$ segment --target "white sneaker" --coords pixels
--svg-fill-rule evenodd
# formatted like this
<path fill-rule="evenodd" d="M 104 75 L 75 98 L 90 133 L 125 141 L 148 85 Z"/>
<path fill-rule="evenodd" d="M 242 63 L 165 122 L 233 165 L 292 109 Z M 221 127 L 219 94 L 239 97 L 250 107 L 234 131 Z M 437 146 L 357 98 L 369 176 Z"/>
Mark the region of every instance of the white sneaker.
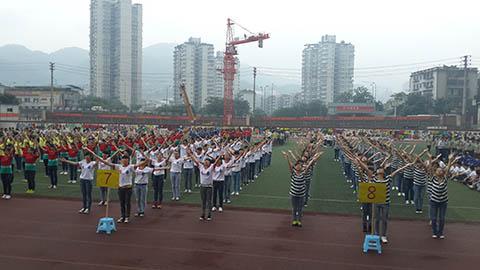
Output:
<path fill-rule="evenodd" d="M 191 188 L 190 190 L 189 188 L 188 193 L 191 194 L 192 192 Z"/>
<path fill-rule="evenodd" d="M 235 195 L 235 192 L 232 192 L 231 195 Z"/>
<path fill-rule="evenodd" d="M 216 207 L 212 207 L 212 212 L 215 212 L 217 210 Z"/>
<path fill-rule="evenodd" d="M 397 195 L 398 197 L 402 196 L 402 193 L 399 192 Z"/>
<path fill-rule="evenodd" d="M 410 200 L 410 204 L 414 205 L 415 204 L 413 200 Z"/>
<path fill-rule="evenodd" d="M 388 240 L 386 236 L 382 236 L 381 239 L 382 243 L 386 244 L 387 242 L 388 244 Z"/>
<path fill-rule="evenodd" d="M 90 213 L 89 209 L 85 209 L 83 213 L 85 214 L 89 214 Z"/>
<path fill-rule="evenodd" d="M 12 198 L 11 195 L 6 195 L 5 198 L 6 200 L 10 200 Z"/>
<path fill-rule="evenodd" d="M 78 182 L 75 180 L 74 180 L 70 183 L 75 184 Z"/>
<path fill-rule="evenodd" d="M 176 197 L 175 200 L 178 201 L 181 199 L 178 197 Z"/>
<path fill-rule="evenodd" d="M 187 193 L 188 191 L 188 189 L 186 189 L 185 188 L 184 193 Z"/>
<path fill-rule="evenodd" d="M 434 239 L 437 239 L 439 237 L 436 235 L 432 235 L 433 240 Z"/>
<path fill-rule="evenodd" d="M 223 212 L 223 208 L 221 207 L 219 207 L 218 210 L 219 212 Z"/>
<path fill-rule="evenodd" d="M 236 192 L 235 195 L 238 196 L 239 194 L 239 192 Z"/>
<path fill-rule="evenodd" d="M 403 194 L 401 196 L 405 197 L 405 193 L 401 193 Z"/>
<path fill-rule="evenodd" d="M 5 199 L 6 197 L 5 193 L 3 196 L 2 194 L 2 199 Z"/>
<path fill-rule="evenodd" d="M 445 237 L 446 236 L 442 235 L 438 237 L 441 239 L 445 239 Z"/>
<path fill-rule="evenodd" d="M 77 212 L 83 214 L 86 209 L 84 208 L 81 209 Z"/>
<path fill-rule="evenodd" d="M 57 189 L 57 186 L 55 185 L 53 185 L 53 189 Z"/>
<path fill-rule="evenodd" d="M 172 197 L 171 200 L 174 201 L 175 199 L 175 197 Z"/>
<path fill-rule="evenodd" d="M 407 205 L 411 203 L 407 200 L 408 201 L 405 201 L 406 206 Z"/>

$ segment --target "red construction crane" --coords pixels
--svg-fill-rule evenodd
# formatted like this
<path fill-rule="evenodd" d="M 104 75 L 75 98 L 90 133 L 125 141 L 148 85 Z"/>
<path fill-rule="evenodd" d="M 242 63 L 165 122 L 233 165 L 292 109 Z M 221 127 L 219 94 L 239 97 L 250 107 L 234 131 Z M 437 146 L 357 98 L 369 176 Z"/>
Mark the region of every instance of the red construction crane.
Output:
<path fill-rule="evenodd" d="M 269 34 L 261 33 L 255 34 L 232 20 L 228 17 L 227 21 L 226 48 L 224 58 L 224 67 L 223 71 L 224 77 L 224 116 L 223 121 L 224 125 L 231 125 L 231 121 L 233 117 L 234 110 L 233 99 L 233 82 L 235 77 L 236 71 L 235 62 L 235 55 L 239 55 L 238 54 L 236 46 L 239 45 L 258 41 L 259 48 L 263 48 L 263 40 L 270 38 Z M 232 26 L 235 24 L 250 34 L 250 36 L 244 35 L 244 39 L 234 38 L 234 32 Z"/>

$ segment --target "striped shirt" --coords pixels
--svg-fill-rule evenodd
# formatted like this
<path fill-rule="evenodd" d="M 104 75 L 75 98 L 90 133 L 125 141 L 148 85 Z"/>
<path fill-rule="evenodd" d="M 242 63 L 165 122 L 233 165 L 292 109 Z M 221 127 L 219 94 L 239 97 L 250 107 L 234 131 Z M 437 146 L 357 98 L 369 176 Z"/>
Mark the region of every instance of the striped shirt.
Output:
<path fill-rule="evenodd" d="M 373 180 L 374 183 L 381 183 L 386 185 L 386 197 L 385 204 L 390 204 L 390 193 L 392 182 L 392 180 L 390 176 L 388 176 L 384 179 L 381 180 L 379 179 L 375 176 Z"/>
<path fill-rule="evenodd" d="M 306 181 L 311 181 L 313 173 L 313 165 L 311 166 L 305 171 L 304 176 Z"/>
<path fill-rule="evenodd" d="M 306 190 L 305 178 L 303 173 L 299 173 L 295 170 L 293 170 L 291 176 L 290 186 L 290 190 L 289 195 L 297 197 L 301 197 L 305 196 Z"/>
<path fill-rule="evenodd" d="M 403 177 L 407 179 L 413 179 L 414 177 L 414 170 L 412 166 L 410 166 L 406 168 L 403 171 Z"/>
<path fill-rule="evenodd" d="M 414 169 L 414 175 L 413 182 L 414 180 L 414 185 L 421 186 L 425 186 L 427 181 L 427 175 L 424 169 L 419 166 L 415 166 Z"/>
<path fill-rule="evenodd" d="M 444 180 L 442 182 L 438 181 L 437 177 L 433 177 L 432 181 L 430 183 L 429 181 L 430 191 L 430 201 L 438 203 L 448 202 L 448 184 L 446 179 L 442 179 Z"/>

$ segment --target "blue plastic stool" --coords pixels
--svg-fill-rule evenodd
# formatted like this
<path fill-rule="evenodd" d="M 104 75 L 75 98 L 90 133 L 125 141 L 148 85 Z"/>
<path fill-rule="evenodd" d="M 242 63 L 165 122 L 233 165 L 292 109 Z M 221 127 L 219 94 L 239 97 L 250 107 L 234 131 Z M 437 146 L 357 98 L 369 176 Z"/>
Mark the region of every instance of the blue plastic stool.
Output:
<path fill-rule="evenodd" d="M 363 252 L 367 254 L 368 250 L 375 250 L 380 254 L 382 253 L 382 249 L 380 239 L 381 238 L 377 235 L 365 235 L 365 238 L 363 246 Z"/>
<path fill-rule="evenodd" d="M 109 217 L 105 217 L 100 219 L 97 228 L 97 233 L 103 232 L 109 234 L 111 234 L 112 231 L 116 231 L 116 224 L 113 218 Z"/>

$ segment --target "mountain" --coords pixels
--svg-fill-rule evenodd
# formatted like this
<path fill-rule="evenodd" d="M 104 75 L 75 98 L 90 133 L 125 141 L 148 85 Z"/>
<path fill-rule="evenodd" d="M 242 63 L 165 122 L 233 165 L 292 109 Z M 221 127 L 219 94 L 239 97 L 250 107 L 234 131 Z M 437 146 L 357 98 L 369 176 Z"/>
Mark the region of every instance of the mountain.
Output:
<path fill-rule="evenodd" d="M 49 62 L 56 62 L 56 67 L 54 75 L 55 84 L 62 85 L 73 84 L 88 90 L 89 80 L 89 51 L 84 49 L 73 47 L 64 48 L 49 54 L 44 52 L 31 50 L 21 45 L 12 45 L 0 46 L 0 83 L 6 85 L 50 85 L 50 79 Z M 176 43 L 159 43 L 143 48 L 143 95 L 145 99 L 156 100 L 163 100 L 167 94 L 167 88 L 173 84 L 173 53 Z M 259 86 L 275 84 L 275 93 L 281 94 L 286 93 L 294 93 L 299 91 L 300 87 L 290 80 L 279 77 L 268 76 L 270 77 L 257 76 L 257 88 L 259 92 Z M 252 88 L 251 73 L 241 73 L 241 89 Z M 248 64 L 242 64 L 242 67 L 248 67 Z M 171 90 L 169 95 L 172 95 Z"/>

